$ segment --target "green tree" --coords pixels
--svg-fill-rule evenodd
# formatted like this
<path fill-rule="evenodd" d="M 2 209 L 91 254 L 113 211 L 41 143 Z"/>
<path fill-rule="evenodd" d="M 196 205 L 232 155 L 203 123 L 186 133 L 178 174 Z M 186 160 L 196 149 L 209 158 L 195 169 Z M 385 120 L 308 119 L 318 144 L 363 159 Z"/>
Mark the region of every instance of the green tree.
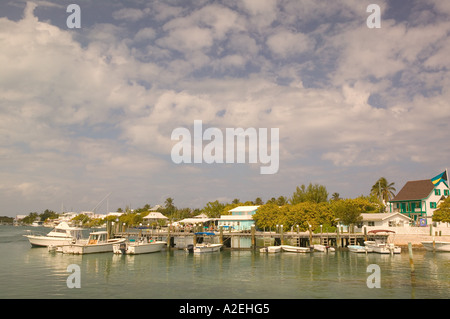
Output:
<path fill-rule="evenodd" d="M 208 202 L 206 206 L 202 209 L 202 212 L 206 214 L 208 217 L 213 218 L 219 218 L 220 216 L 223 212 L 226 205 L 221 203 L 217 200 L 213 202 Z"/>
<path fill-rule="evenodd" d="M 372 186 L 370 195 L 376 195 L 379 199 L 380 201 L 384 201 L 385 203 L 391 200 L 395 195 L 394 193 L 396 190 L 394 186 L 395 183 L 390 183 L 383 177 L 382 177 L 377 180 L 377 182 Z"/>
<path fill-rule="evenodd" d="M 174 206 L 174 202 L 173 198 L 170 197 L 166 199 L 165 202 L 164 214 L 168 217 L 170 218 L 173 217 L 174 214 L 176 210 L 176 207 Z"/>
<path fill-rule="evenodd" d="M 289 199 L 290 204 L 294 205 L 299 203 L 308 201 L 317 203 L 324 202 L 328 201 L 328 193 L 325 186 L 317 184 L 310 183 L 307 188 L 305 185 L 297 186 L 296 190 L 293 194 L 290 200 Z"/>
<path fill-rule="evenodd" d="M 276 203 L 271 203 L 271 202 L 264 205 L 260 206 L 256 212 L 253 216 L 257 228 L 262 229 L 266 229 L 275 230 L 276 226 L 277 225 L 281 224 L 284 213 L 282 211 L 283 209 L 279 207 Z"/>
<path fill-rule="evenodd" d="M 432 220 L 436 222 L 445 222 L 449 223 L 450 221 L 450 197 L 448 197 L 442 202 L 434 212 L 433 215 Z"/>
<path fill-rule="evenodd" d="M 284 196 L 280 196 L 276 199 L 275 203 L 280 206 L 286 205 L 288 202 L 287 198 Z"/>
<path fill-rule="evenodd" d="M 342 224 L 347 225 L 354 225 L 362 222 L 362 213 L 374 213 L 379 211 L 379 205 L 368 200 L 364 198 L 360 197 L 361 198 L 349 199 L 344 199 L 337 201 L 332 202 L 333 209 L 336 216 Z"/>
<path fill-rule="evenodd" d="M 341 198 L 340 199 L 340 194 L 336 192 L 335 191 L 332 195 L 332 196 L 331 200 L 334 201 L 340 200 Z"/>
<path fill-rule="evenodd" d="M 79 214 L 73 218 L 72 217 L 72 221 L 76 222 L 84 226 L 91 221 L 90 217 L 84 214 Z"/>
<path fill-rule="evenodd" d="M 260 197 L 257 197 L 254 202 L 255 205 L 263 205 L 264 203 Z"/>
<path fill-rule="evenodd" d="M 22 219 L 22 222 L 25 224 L 31 224 L 36 220 L 40 217 L 39 216 L 37 212 L 30 212 L 29 215 L 28 215 Z"/>
<path fill-rule="evenodd" d="M 47 209 L 43 212 L 45 213 L 40 214 L 40 220 L 43 221 L 47 220 L 48 219 L 55 219 L 59 217 L 59 216 L 60 215 L 55 212 L 48 209 Z"/>

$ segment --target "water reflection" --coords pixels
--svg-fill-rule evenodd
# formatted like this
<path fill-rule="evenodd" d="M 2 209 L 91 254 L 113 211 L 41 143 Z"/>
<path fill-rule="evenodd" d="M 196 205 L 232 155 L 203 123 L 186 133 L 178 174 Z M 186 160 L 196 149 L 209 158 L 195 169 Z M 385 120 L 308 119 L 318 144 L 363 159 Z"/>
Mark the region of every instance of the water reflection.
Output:
<path fill-rule="evenodd" d="M 19 231 L 0 234 L 1 273 L 0 278 L 0 297 L 7 298 L 203 298 L 383 298 L 450 298 L 450 254 L 414 251 L 415 271 L 412 277 L 407 253 L 392 256 L 376 254 L 356 254 L 343 251 L 332 253 L 312 253 L 300 254 L 292 253 L 262 254 L 257 251 L 235 251 L 225 250 L 219 253 L 189 254 L 182 250 L 173 250 L 143 255 L 125 256 L 109 253 L 86 255 L 66 255 L 58 253 L 49 253 L 46 248 L 32 248 Z M 81 270 L 81 289 L 67 289 L 66 280 L 69 275 L 66 268 L 71 264 L 78 264 Z M 381 274 L 381 288 L 368 289 L 366 281 L 369 275 L 366 268 L 372 264 L 379 265 Z"/>

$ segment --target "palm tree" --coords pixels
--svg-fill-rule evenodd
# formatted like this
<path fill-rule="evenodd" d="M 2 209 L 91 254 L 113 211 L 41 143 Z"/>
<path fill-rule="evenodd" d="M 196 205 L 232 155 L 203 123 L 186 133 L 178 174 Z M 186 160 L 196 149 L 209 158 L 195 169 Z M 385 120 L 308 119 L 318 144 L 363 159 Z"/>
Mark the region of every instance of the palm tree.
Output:
<path fill-rule="evenodd" d="M 340 194 L 336 192 L 335 191 L 332 195 L 332 196 L 331 200 L 336 201 L 341 199 L 340 196 Z"/>
<path fill-rule="evenodd" d="M 395 183 L 388 183 L 388 182 L 385 177 L 381 177 L 372 187 L 371 191 L 371 195 L 373 195 L 377 196 L 380 200 L 380 201 L 384 201 L 385 203 L 391 200 L 395 195 L 394 193 L 396 190 L 394 186 Z"/>

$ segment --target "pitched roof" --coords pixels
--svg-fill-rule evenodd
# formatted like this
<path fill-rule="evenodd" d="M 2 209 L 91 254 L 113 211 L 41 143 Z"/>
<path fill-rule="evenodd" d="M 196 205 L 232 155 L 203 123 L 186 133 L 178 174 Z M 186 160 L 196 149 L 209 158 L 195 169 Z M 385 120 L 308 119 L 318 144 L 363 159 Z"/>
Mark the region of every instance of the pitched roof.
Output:
<path fill-rule="evenodd" d="M 363 219 L 363 221 L 382 221 L 386 219 L 388 219 L 394 216 L 398 215 L 402 218 L 404 218 L 409 220 L 412 218 L 410 218 L 405 215 L 398 212 L 394 212 L 396 213 L 362 213 L 361 215 Z"/>
<path fill-rule="evenodd" d="M 429 196 L 429 195 L 434 188 L 434 185 L 429 178 L 428 180 L 408 181 L 400 191 L 391 201 L 397 201 L 418 200 L 423 199 Z"/>
<path fill-rule="evenodd" d="M 233 209 L 229 210 L 229 212 L 251 212 L 255 210 L 259 207 L 259 205 L 257 206 L 239 206 Z"/>

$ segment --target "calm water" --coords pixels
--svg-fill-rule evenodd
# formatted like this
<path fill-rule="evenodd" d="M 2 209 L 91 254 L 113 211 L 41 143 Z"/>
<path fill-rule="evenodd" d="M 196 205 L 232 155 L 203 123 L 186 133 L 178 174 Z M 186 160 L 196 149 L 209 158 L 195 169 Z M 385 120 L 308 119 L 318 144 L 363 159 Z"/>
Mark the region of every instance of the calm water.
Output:
<path fill-rule="evenodd" d="M 48 228 L 35 228 L 0 226 L 0 298 L 95 298 L 212 299 L 243 298 L 248 299 L 351 298 L 431 298 L 446 299 L 450 297 L 450 253 L 436 253 L 414 250 L 415 277 L 411 279 L 408 254 L 389 256 L 374 254 L 354 254 L 344 251 L 332 253 L 294 254 L 284 253 L 271 255 L 248 251 L 223 251 L 219 253 L 195 255 L 178 250 L 135 256 L 119 256 L 109 253 L 79 256 L 49 253 L 46 248 L 32 248 L 24 236 L 26 228 L 48 232 Z M 72 264 L 78 265 L 81 270 L 81 288 L 68 289 L 66 281 L 70 274 L 66 268 Z M 372 264 L 379 265 L 381 272 L 381 288 L 368 288 L 366 281 L 371 272 L 367 272 L 367 267 Z"/>

